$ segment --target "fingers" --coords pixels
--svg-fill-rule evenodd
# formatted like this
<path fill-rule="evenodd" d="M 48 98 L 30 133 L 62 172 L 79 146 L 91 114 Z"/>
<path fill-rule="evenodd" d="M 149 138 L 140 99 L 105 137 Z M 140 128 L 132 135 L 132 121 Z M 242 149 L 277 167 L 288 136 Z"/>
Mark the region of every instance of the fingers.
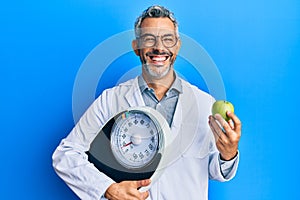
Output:
<path fill-rule="evenodd" d="M 219 141 L 219 142 L 223 141 L 227 141 L 226 135 L 224 133 L 222 127 L 221 129 L 221 125 L 219 125 L 217 120 L 213 119 L 213 118 L 211 115 L 209 122 L 209 124 L 214 135 L 216 142 Z"/>
<path fill-rule="evenodd" d="M 241 127 L 242 125 L 240 120 L 234 113 L 228 112 L 227 111 L 227 116 L 231 118 L 234 124 L 234 128 L 233 128 L 236 132 L 241 133 Z"/>
<path fill-rule="evenodd" d="M 124 199 L 125 200 L 144 200 L 149 196 L 149 192 L 148 191 L 140 192 L 137 188 L 145 186 L 147 186 L 151 183 L 150 179 L 145 179 L 147 180 L 131 181 L 123 181 L 119 183 L 114 183 L 106 190 L 105 195 L 106 198 L 112 200 Z"/>
<path fill-rule="evenodd" d="M 241 134 L 241 122 L 235 114 L 230 112 L 227 112 L 227 115 L 232 119 L 227 122 L 223 119 L 221 115 L 217 114 L 213 117 L 212 118 L 218 122 L 223 130 L 229 138 L 234 138 Z"/>
<path fill-rule="evenodd" d="M 135 185 L 134 187 L 137 188 L 144 187 L 150 185 L 151 181 L 150 179 L 147 179 L 143 180 L 133 181 Z"/>
<path fill-rule="evenodd" d="M 230 119 L 228 122 L 228 123 L 232 130 L 233 128 L 234 130 L 234 122 Z"/>
<path fill-rule="evenodd" d="M 141 192 L 142 199 L 147 199 L 149 196 L 149 192 L 147 191 L 143 192 Z"/>
<path fill-rule="evenodd" d="M 133 183 L 134 187 L 138 189 L 138 188 L 143 187 L 150 185 L 151 181 L 150 179 L 147 179 L 143 180 L 133 181 Z M 135 191 L 139 192 L 134 195 L 139 195 L 141 199 L 145 199 L 148 198 L 149 194 L 149 192 L 147 191 L 141 192 L 137 190 Z"/>
<path fill-rule="evenodd" d="M 214 117 L 215 121 L 216 119 L 218 123 L 220 123 L 221 128 L 227 135 L 228 136 L 230 137 L 230 133 L 231 134 L 233 133 L 232 129 L 233 130 L 231 126 L 230 127 L 229 122 L 226 122 L 220 114 L 216 114 Z"/>
<path fill-rule="evenodd" d="M 223 160 L 229 160 L 236 156 L 238 147 L 238 144 L 240 139 L 241 123 L 239 119 L 232 113 L 227 112 L 227 114 L 231 119 L 227 122 L 223 119 L 221 115 L 217 114 L 213 116 L 209 116 L 209 125 L 214 135 L 217 147 L 220 152 L 221 156 Z"/>
<path fill-rule="evenodd" d="M 138 189 L 138 188 L 143 187 L 150 185 L 151 181 L 150 179 L 147 179 L 143 180 L 133 181 L 133 183 L 134 187 Z M 141 192 L 137 190 L 133 191 L 136 193 L 133 195 L 141 197 L 139 198 L 143 200 L 147 198 L 148 198 L 149 194 L 149 192 L 147 191 Z"/>

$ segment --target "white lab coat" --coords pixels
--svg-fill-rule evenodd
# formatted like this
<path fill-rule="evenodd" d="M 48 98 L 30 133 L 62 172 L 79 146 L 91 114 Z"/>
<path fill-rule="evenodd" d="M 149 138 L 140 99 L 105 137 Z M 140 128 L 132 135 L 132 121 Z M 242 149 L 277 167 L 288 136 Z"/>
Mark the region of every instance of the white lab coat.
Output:
<path fill-rule="evenodd" d="M 160 200 L 171 200 L 178 199 L 203 200 L 207 199 L 208 193 L 208 178 L 222 181 L 226 181 L 232 179 L 236 172 L 238 164 L 238 157 L 234 162 L 230 171 L 225 178 L 221 173 L 219 161 L 219 153 L 215 145 L 213 135 L 208 125 L 208 117 L 210 114 L 210 108 L 215 100 L 211 96 L 185 81 L 181 79 L 183 92 L 180 94 L 171 126 L 171 134 L 170 145 L 167 146 L 168 158 L 168 162 L 160 178 L 153 183 L 149 191 L 151 196 L 147 199 Z M 100 199 L 108 188 L 114 181 L 102 173 L 91 163 L 87 159 L 86 153 L 89 149 L 90 144 L 107 121 L 116 114 L 130 107 L 145 106 L 138 85 L 138 79 L 135 78 L 110 89 L 105 90 L 95 101 L 89 108 L 76 125 L 69 135 L 62 141 L 53 154 L 53 165 L 56 172 L 81 199 Z"/>

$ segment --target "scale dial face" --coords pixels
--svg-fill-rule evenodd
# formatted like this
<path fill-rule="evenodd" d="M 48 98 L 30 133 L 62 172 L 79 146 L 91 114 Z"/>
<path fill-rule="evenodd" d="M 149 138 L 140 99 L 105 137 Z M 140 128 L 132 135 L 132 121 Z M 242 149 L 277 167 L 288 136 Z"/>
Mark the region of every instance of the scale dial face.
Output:
<path fill-rule="evenodd" d="M 154 158 L 157 154 L 160 147 L 160 129 L 157 123 L 142 111 L 132 110 L 131 111 L 127 111 L 118 116 L 112 129 L 111 136 L 111 146 L 113 154 L 118 162 L 123 166 L 129 169 L 137 169 L 142 168 L 150 164 Z"/>

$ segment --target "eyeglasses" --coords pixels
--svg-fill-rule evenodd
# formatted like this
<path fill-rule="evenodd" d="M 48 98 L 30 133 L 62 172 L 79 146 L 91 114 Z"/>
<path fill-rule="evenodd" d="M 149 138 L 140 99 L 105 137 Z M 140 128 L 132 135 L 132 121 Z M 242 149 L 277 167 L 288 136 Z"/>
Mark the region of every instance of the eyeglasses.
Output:
<path fill-rule="evenodd" d="M 152 34 L 145 34 L 138 38 L 141 43 L 144 47 L 154 47 L 157 43 L 157 38 L 160 37 L 161 41 L 164 46 L 164 47 L 169 48 L 174 47 L 177 43 L 178 39 L 175 35 L 171 34 L 167 34 L 160 36 L 156 36 Z"/>

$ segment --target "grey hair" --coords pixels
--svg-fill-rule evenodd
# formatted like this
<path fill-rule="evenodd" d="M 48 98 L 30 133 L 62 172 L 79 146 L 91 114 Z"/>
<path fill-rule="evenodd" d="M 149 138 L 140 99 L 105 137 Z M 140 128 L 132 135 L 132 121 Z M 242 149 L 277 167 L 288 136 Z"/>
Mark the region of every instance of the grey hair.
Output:
<path fill-rule="evenodd" d="M 141 26 L 142 22 L 145 18 L 154 18 L 167 17 L 173 22 L 176 32 L 176 36 L 179 37 L 178 30 L 178 24 L 176 19 L 171 11 L 164 7 L 159 5 L 155 5 L 149 7 L 145 10 L 143 12 L 137 19 L 134 26 L 135 30 L 135 35 L 137 39 L 140 35 Z"/>

